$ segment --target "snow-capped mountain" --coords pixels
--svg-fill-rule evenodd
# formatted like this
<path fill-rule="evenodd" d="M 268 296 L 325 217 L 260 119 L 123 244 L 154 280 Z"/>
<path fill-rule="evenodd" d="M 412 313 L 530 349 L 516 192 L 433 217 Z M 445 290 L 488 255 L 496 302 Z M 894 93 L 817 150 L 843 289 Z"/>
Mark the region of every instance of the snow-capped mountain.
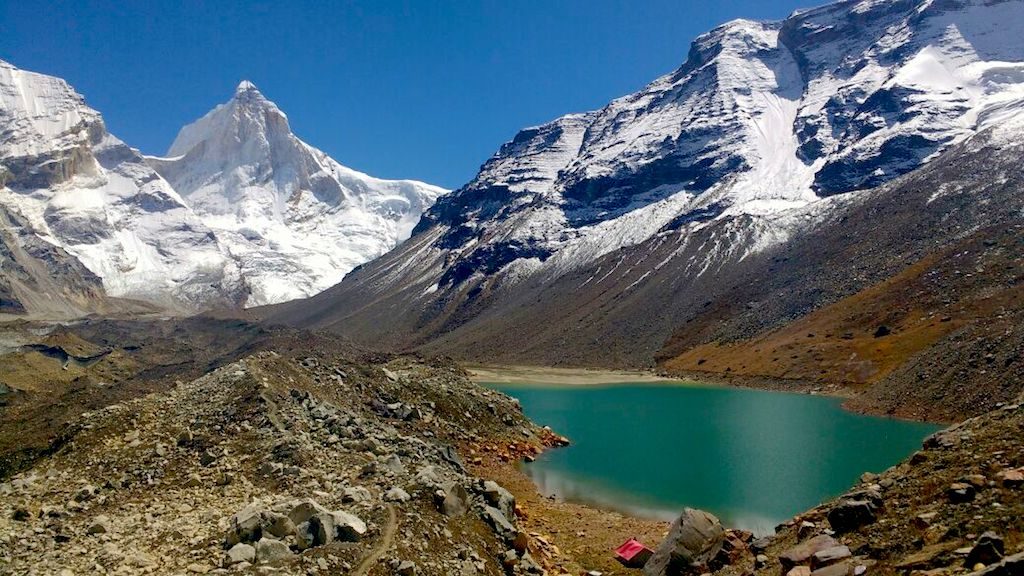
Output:
<path fill-rule="evenodd" d="M 422 213 L 446 190 L 420 182 L 380 180 L 344 167 L 319 150 L 299 140 L 290 130 L 286 115 L 247 81 L 240 83 L 232 99 L 181 130 L 164 158 L 148 158 L 150 164 L 170 183 L 227 248 L 240 267 L 251 293 L 246 305 L 275 303 L 314 294 L 336 283 L 353 268 L 383 254 L 408 237 Z"/>
<path fill-rule="evenodd" d="M 107 132 L 102 118 L 62 79 L 20 70 L 0 60 L 0 311 L 69 316 L 112 309 L 103 299 L 111 296 L 142 300 L 180 311 L 265 304 L 310 295 L 339 281 L 352 268 L 382 254 L 409 236 L 420 215 L 445 190 L 419 182 L 380 180 L 346 168 L 292 135 L 285 115 L 249 82 L 242 83 L 231 100 L 182 130 L 165 158 L 146 158 Z"/>
<path fill-rule="evenodd" d="M 927 163 L 948 148 L 1024 112 L 1024 1 L 1015 0 L 849 0 L 805 11 L 778 22 L 732 21 L 696 39 L 682 67 L 597 111 L 566 116 L 543 126 L 523 130 L 492 157 L 468 185 L 442 198 L 423 217 L 409 241 L 317 298 L 271 310 L 270 317 L 300 324 L 332 327 L 374 344 L 403 345 L 459 341 L 445 351 L 462 350 L 495 331 L 481 328 L 487 322 L 508 322 L 509 301 L 530 307 L 554 293 L 564 293 L 560 307 L 580 310 L 572 324 L 579 327 L 587 318 L 615 316 L 625 294 L 651 283 L 690 284 L 740 266 L 744 260 L 803 233 L 840 208 L 867 197 L 857 191 L 882 185 Z M 556 334 L 538 344 L 552 350 L 579 344 L 577 336 L 553 328 L 550 313 L 523 322 Z M 663 301 L 632 305 L 634 313 L 650 318 L 672 303 Z M 615 295 L 592 310 L 583 293 Z"/>
<path fill-rule="evenodd" d="M 0 204 L 8 214 L 10 253 L 39 253 L 45 261 L 35 269 L 50 269 L 53 273 L 74 272 L 74 278 L 55 278 L 55 285 L 73 286 L 86 276 L 101 278 L 106 295 L 148 300 L 179 309 L 243 303 L 245 291 L 236 265 L 211 230 L 192 213 L 177 193 L 144 160 L 140 154 L 107 132 L 99 113 L 85 105 L 83 98 L 61 79 L 24 71 L 0 60 Z M 37 302 L 61 299 L 61 293 L 22 295 L 22 300 Z M 54 250 L 40 250 L 37 240 L 52 246 Z M 69 255 L 77 262 L 61 263 Z M 88 271 L 79 270 L 78 262 Z"/>

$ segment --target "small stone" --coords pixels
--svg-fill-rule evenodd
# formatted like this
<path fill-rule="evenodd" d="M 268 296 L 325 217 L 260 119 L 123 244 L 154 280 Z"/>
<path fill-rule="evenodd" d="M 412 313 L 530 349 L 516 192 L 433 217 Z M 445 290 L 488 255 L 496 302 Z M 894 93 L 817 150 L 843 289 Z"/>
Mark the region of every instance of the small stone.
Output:
<path fill-rule="evenodd" d="M 975 487 L 970 484 L 958 482 L 951 484 L 947 491 L 947 496 L 952 503 L 965 503 L 973 501 L 976 495 Z"/>
<path fill-rule="evenodd" d="M 109 519 L 104 515 L 98 515 L 89 526 L 87 530 L 87 534 L 104 534 L 110 531 Z"/>
<path fill-rule="evenodd" d="M 964 478 L 965 481 L 973 486 L 977 489 L 981 489 L 986 487 L 988 483 L 987 478 L 983 475 L 979 474 L 972 474 L 974 475 L 969 475 Z"/>
<path fill-rule="evenodd" d="M 76 502 L 84 502 L 93 498 L 96 493 L 96 488 L 91 485 L 86 485 L 80 489 L 75 493 L 73 497 Z"/>
<path fill-rule="evenodd" d="M 217 461 L 217 457 L 211 449 L 206 449 L 200 456 L 200 464 L 204 467 L 208 467 Z"/>
<path fill-rule="evenodd" d="M 371 499 L 371 495 L 368 489 L 361 487 L 346 487 L 343 492 L 342 501 L 344 503 L 358 503 L 365 502 Z"/>
<path fill-rule="evenodd" d="M 769 561 L 769 557 L 763 554 L 758 554 L 755 558 L 755 568 L 759 569 L 763 568 L 767 565 Z"/>
<path fill-rule="evenodd" d="M 815 570 L 811 572 L 811 576 L 849 576 L 850 570 L 850 566 L 846 563 L 838 563 Z"/>
<path fill-rule="evenodd" d="M 512 540 L 512 546 L 518 553 L 523 554 L 527 552 L 529 543 L 529 537 L 526 532 L 519 531 Z"/>
<path fill-rule="evenodd" d="M 401 576 L 414 576 L 417 572 L 417 567 L 415 563 L 408 560 L 403 560 L 399 565 L 397 569 L 397 573 Z"/>
<path fill-rule="evenodd" d="M 786 574 L 786 576 L 811 576 L 811 571 L 810 567 L 801 565 L 802 566 L 796 566 L 789 570 Z"/>
<path fill-rule="evenodd" d="M 398 455 L 393 454 L 383 459 L 382 463 L 384 468 L 396 474 L 401 474 L 405 472 L 405 467 Z"/>
<path fill-rule="evenodd" d="M 384 498 L 386 501 L 401 502 L 406 502 L 410 500 L 411 496 L 406 491 L 399 487 L 393 487 L 385 493 Z"/>
<path fill-rule="evenodd" d="M 996 478 L 1003 487 L 1010 488 L 1016 488 L 1024 486 L 1024 472 L 1020 469 L 1003 470 L 997 474 Z"/>
<path fill-rule="evenodd" d="M 918 528 L 923 530 L 927 528 L 932 525 L 934 521 L 937 516 L 937 512 L 929 512 L 927 513 L 918 514 L 914 519 L 914 525 Z"/>

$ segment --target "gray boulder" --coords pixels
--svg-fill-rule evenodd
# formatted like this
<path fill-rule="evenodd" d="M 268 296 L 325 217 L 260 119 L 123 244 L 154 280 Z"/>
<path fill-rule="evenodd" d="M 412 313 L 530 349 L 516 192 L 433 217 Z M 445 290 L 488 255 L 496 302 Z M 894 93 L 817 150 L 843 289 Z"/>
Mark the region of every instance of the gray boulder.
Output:
<path fill-rule="evenodd" d="M 256 551 L 255 547 L 251 545 L 243 543 L 237 543 L 225 553 L 224 565 L 229 566 L 245 562 L 251 563 L 255 561 Z"/>
<path fill-rule="evenodd" d="M 333 523 L 334 531 L 334 539 L 349 542 L 355 542 L 360 540 L 367 532 L 367 525 L 361 519 L 354 515 L 346 512 L 336 511 L 330 514 Z"/>
<path fill-rule="evenodd" d="M 259 563 L 267 563 L 274 562 L 288 557 L 293 554 L 285 543 L 277 540 L 266 538 L 262 538 L 255 544 L 255 560 Z"/>
<path fill-rule="evenodd" d="M 467 491 L 462 485 L 455 483 L 446 489 L 439 492 L 441 496 L 439 506 L 442 513 L 450 517 L 455 517 L 463 515 L 469 510 L 470 504 L 470 497 Z"/>
<path fill-rule="evenodd" d="M 784 571 L 788 571 L 796 566 L 807 564 L 815 553 L 832 548 L 839 545 L 837 541 L 830 536 L 822 534 L 811 538 L 787 550 L 780 555 L 779 559 Z"/>
<path fill-rule="evenodd" d="M 364 487 L 358 486 L 356 487 L 346 487 L 343 492 L 342 501 L 346 503 L 358 503 L 365 502 L 371 499 L 372 497 L 368 489 Z"/>
<path fill-rule="evenodd" d="M 513 517 L 515 508 L 515 498 L 510 492 L 493 481 L 485 481 L 481 491 L 485 499 L 490 505 L 499 509 L 508 518 Z"/>
<path fill-rule="evenodd" d="M 672 525 L 668 534 L 644 567 L 643 572 L 646 576 L 671 576 L 707 573 L 707 564 L 721 551 L 725 538 L 725 531 L 720 522 L 715 516 L 703 511 L 687 508 Z"/>
<path fill-rule="evenodd" d="M 399 487 L 393 487 L 385 493 L 384 498 L 386 501 L 401 502 L 406 502 L 411 499 L 410 495 L 406 491 Z"/>
<path fill-rule="evenodd" d="M 495 532 L 500 536 L 507 540 L 512 540 L 518 532 L 502 511 L 491 506 L 485 506 L 483 513 L 484 520 L 491 525 Z"/>

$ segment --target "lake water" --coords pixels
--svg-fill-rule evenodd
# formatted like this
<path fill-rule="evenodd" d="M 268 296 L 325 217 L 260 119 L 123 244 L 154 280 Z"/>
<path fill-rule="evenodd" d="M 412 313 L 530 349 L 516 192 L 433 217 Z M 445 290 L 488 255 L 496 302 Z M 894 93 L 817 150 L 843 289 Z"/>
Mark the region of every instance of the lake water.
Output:
<path fill-rule="evenodd" d="M 880 472 L 912 453 L 939 426 L 853 414 L 842 409 L 837 398 L 719 387 L 630 384 L 577 387 L 495 384 L 490 386 L 519 399 L 527 416 L 539 424 L 548 426 L 573 440 L 571 447 L 547 451 L 533 463 L 523 466 L 544 493 L 652 518 L 673 519 L 685 505 L 716 513 L 728 526 L 750 529 L 759 534 L 770 533 L 777 524 L 850 488 L 864 471 Z"/>

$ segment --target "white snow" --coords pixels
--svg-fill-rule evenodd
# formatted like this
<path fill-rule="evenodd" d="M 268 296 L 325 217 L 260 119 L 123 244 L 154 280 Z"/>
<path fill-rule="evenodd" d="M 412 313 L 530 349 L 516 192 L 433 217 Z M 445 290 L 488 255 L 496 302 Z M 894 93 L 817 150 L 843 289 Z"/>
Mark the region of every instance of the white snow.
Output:
<path fill-rule="evenodd" d="M 25 217 L 38 236 L 67 250 L 101 278 L 109 295 L 152 300 L 175 308 L 190 309 L 234 301 L 241 290 L 237 267 L 211 233 L 183 202 L 180 196 L 144 162 L 142 156 L 106 132 L 101 118 L 64 80 L 20 70 L 0 60 L 0 119 L 6 132 L 0 143 L 0 167 L 15 166 L 7 185 L 0 190 L 0 204 Z M 52 186 L 29 173 L 52 173 Z"/>
<path fill-rule="evenodd" d="M 707 227 L 707 217 L 727 224 L 725 232 L 705 241 L 698 258 L 681 269 L 690 273 L 706 273 L 728 259 L 741 259 L 784 241 L 828 214 L 836 203 L 859 197 L 855 192 L 820 199 L 814 192 L 816 174 L 830 161 L 877 159 L 888 143 L 920 135 L 936 144 L 924 161 L 985 128 L 997 125 L 1000 137 L 1023 139 L 1024 128 L 1013 121 L 1024 115 L 1024 2 L 971 0 L 954 3 L 922 1 L 897 11 L 885 0 L 838 3 L 795 13 L 787 23 L 730 22 L 696 39 L 689 63 L 630 95 L 615 100 L 599 111 L 571 115 L 523 132 L 490 160 L 469 187 L 507 186 L 515 193 L 497 218 L 481 218 L 481 206 L 468 199 L 460 223 L 477 231 L 477 238 L 435 260 L 440 268 L 495 244 L 512 241 L 544 248 L 553 254 L 544 261 L 522 258 L 505 267 L 505 276 L 555 278 L 617 250 L 653 239 L 671 222 L 689 213 L 696 217 L 674 236 L 680 248 L 657 265 L 661 267 L 679 254 L 693 254 L 692 234 Z M 689 189 L 686 182 L 666 182 L 653 189 L 631 192 L 626 204 L 610 208 L 567 201 L 562 195 L 571 183 L 613 176 L 628 185 L 649 165 L 677 158 L 722 167 L 740 158 L 719 181 L 706 190 Z M 918 159 L 911 157 L 864 168 L 868 173 L 888 179 L 918 166 Z M 798 47 L 780 43 L 779 31 L 787 25 L 791 32 L 822 35 Z M 872 97 L 898 102 L 904 109 L 888 112 L 884 106 L 860 108 Z M 625 273 L 617 264 L 585 280 L 584 285 Z M 821 149 L 815 161 L 805 160 L 800 151 L 812 137 Z M 799 131 L 800 126 L 815 126 L 817 130 Z"/>
<path fill-rule="evenodd" d="M 286 116 L 250 82 L 242 81 L 232 99 L 181 130 L 165 158 L 149 158 L 151 164 L 181 193 L 207 226 L 214 230 L 238 263 L 252 293 L 246 305 L 275 303 L 316 294 L 336 283 L 351 269 L 386 252 L 408 237 L 422 213 L 446 190 L 420 182 L 380 180 L 345 167 L 292 135 Z"/>

